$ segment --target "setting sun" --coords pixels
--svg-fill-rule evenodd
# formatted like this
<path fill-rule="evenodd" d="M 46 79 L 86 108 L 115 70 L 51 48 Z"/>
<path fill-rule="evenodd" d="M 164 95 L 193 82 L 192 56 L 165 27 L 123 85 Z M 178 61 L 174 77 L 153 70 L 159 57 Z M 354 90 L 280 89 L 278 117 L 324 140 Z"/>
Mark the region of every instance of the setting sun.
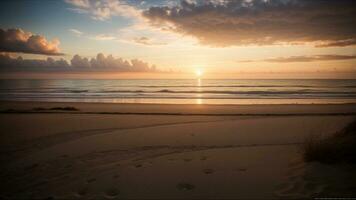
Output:
<path fill-rule="evenodd" d="M 195 73 L 197 77 L 201 77 L 203 75 L 203 71 L 201 69 L 197 69 L 195 72 Z"/>

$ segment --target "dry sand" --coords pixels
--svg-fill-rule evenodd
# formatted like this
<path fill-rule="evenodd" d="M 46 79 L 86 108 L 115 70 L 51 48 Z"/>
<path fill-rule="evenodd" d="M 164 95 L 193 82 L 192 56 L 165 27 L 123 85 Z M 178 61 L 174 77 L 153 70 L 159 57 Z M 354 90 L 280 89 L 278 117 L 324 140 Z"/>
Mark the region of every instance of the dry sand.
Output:
<path fill-rule="evenodd" d="M 0 197 L 11 198 L 87 198 L 152 199 L 270 199 L 355 196 L 356 168 L 351 165 L 325 165 L 318 163 L 305 163 L 302 159 L 300 144 L 311 134 L 331 135 L 355 118 L 356 106 L 353 104 L 337 105 L 260 105 L 256 106 L 178 105 L 120 104 L 12 102 L 2 102 L 0 106 L 1 150 L 1 178 Z M 51 107 L 75 106 L 80 111 L 66 111 L 50 110 Z M 39 111 L 32 110 L 37 107 L 46 108 Z"/>

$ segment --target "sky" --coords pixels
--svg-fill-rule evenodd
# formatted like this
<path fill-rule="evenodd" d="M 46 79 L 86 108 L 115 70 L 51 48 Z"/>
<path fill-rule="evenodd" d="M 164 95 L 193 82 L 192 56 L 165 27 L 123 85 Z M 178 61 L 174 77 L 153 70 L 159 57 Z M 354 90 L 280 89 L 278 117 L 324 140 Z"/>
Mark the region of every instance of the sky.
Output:
<path fill-rule="evenodd" d="M 199 75 L 198 70 L 203 78 L 356 78 L 356 2 L 352 0 L 225 0 L 185 0 L 181 1 L 163 0 L 61 0 L 54 1 L 41 0 L 1 0 L 0 5 L 0 77 L 14 77 L 29 78 L 34 77 L 121 78 L 193 78 Z"/>

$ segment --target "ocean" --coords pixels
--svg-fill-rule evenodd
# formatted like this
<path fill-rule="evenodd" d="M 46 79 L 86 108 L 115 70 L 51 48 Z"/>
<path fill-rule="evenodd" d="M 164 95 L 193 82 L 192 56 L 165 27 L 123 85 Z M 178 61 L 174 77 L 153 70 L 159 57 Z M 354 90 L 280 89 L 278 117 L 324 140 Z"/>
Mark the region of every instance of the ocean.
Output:
<path fill-rule="evenodd" d="M 320 104 L 343 103 L 356 103 L 356 80 L 321 80 L 317 79 L 299 80 L 231 80 L 193 79 L 189 80 L 183 79 L 178 80 L 0 80 L 0 100 L 5 101 L 35 101 L 58 102 L 92 102 L 115 103 L 157 103 L 180 104 Z"/>

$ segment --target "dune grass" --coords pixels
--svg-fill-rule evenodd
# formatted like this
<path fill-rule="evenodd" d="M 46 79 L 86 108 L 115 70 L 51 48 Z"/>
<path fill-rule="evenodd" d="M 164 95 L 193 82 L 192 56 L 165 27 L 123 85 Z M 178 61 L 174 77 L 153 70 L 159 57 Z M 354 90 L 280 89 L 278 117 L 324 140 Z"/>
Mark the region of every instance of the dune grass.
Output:
<path fill-rule="evenodd" d="M 344 128 L 330 137 L 324 138 L 317 136 L 313 135 L 307 138 L 303 146 L 304 154 L 304 160 L 308 162 L 314 161 L 318 161 L 322 163 L 332 164 L 341 163 L 356 163 L 356 119 L 350 123 Z"/>

